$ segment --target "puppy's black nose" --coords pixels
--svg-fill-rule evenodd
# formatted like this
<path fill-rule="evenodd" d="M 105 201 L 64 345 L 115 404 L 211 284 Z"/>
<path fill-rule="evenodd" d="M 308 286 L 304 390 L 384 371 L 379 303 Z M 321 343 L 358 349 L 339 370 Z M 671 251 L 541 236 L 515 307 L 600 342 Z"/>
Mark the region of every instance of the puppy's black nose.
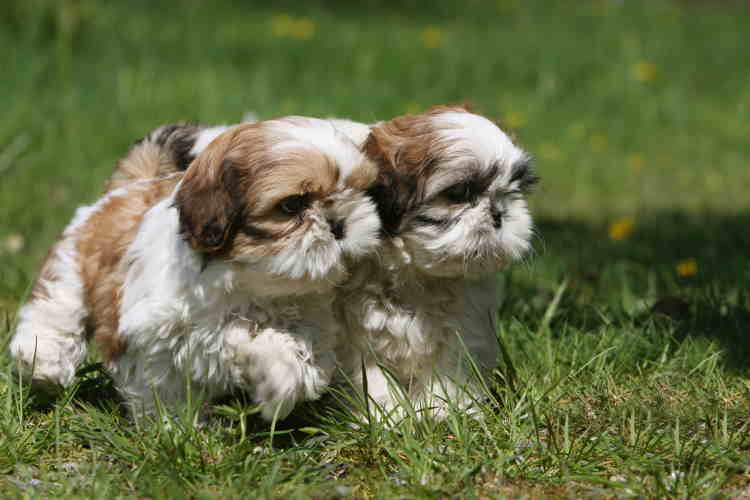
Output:
<path fill-rule="evenodd" d="M 337 240 L 343 239 L 345 235 L 345 225 L 343 219 L 328 218 L 327 221 L 329 225 L 331 232 Z"/>
<path fill-rule="evenodd" d="M 498 208 L 493 205 L 490 210 L 493 221 L 493 226 L 495 229 L 499 229 L 503 226 L 504 211 Z"/>

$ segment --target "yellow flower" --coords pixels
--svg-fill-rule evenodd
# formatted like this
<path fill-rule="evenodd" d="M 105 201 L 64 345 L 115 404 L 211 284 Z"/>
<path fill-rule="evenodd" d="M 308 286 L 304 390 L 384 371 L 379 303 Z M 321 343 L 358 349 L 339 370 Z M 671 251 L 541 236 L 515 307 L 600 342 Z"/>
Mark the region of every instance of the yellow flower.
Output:
<path fill-rule="evenodd" d="M 601 153 L 606 151 L 608 147 L 608 139 L 606 135 L 602 134 L 593 134 L 590 139 L 590 147 L 593 152 L 597 153 Z"/>
<path fill-rule="evenodd" d="M 635 230 L 635 223 L 633 217 L 622 217 L 610 223 L 608 231 L 609 236 L 612 240 L 619 241 L 629 238 Z"/>
<path fill-rule="evenodd" d="M 642 153 L 632 153 L 628 155 L 627 160 L 626 160 L 628 168 L 636 172 L 638 172 L 645 167 L 645 161 L 643 157 Z"/>
<path fill-rule="evenodd" d="M 316 26 L 315 22 L 308 18 L 303 18 L 297 19 L 285 14 L 272 16 L 271 25 L 273 35 L 279 37 L 289 37 L 301 40 L 309 40 L 314 37 L 316 30 Z"/>
<path fill-rule="evenodd" d="M 698 265 L 697 261 L 693 258 L 689 258 L 676 263 L 675 269 L 678 275 L 684 277 L 695 276 L 698 272 Z"/>
<path fill-rule="evenodd" d="M 316 30 L 316 26 L 315 22 L 308 18 L 302 18 L 297 20 L 293 23 L 293 27 L 292 31 L 291 36 L 300 40 L 310 40 L 314 37 Z"/>
<path fill-rule="evenodd" d="M 658 70 L 656 65 L 650 61 L 641 61 L 631 66 L 631 77 L 635 80 L 644 83 L 650 82 L 656 79 L 658 75 Z"/>
<path fill-rule="evenodd" d="M 7 236 L 4 240 L 4 246 L 7 251 L 14 254 L 20 252 L 24 248 L 25 244 L 25 238 L 20 233 L 14 233 Z"/>
<path fill-rule="evenodd" d="M 504 116 L 503 122 L 510 128 L 515 129 L 522 128 L 527 122 L 526 116 L 522 113 L 518 111 L 513 111 Z"/>
<path fill-rule="evenodd" d="M 423 29 L 420 36 L 421 40 L 425 47 L 432 49 L 438 48 L 442 45 L 443 37 L 443 32 L 441 29 L 434 26 L 429 26 Z"/>

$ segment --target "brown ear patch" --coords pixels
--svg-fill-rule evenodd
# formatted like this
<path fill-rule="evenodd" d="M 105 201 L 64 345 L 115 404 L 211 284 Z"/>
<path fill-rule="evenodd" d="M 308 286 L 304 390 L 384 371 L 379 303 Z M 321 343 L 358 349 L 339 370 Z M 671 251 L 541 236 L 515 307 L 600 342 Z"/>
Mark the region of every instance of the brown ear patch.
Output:
<path fill-rule="evenodd" d="M 230 243 L 236 230 L 236 222 L 245 209 L 245 197 L 248 174 L 261 159 L 260 154 L 263 148 L 263 139 L 258 124 L 244 124 L 231 129 L 217 139 L 196 158 L 188 169 L 175 198 L 175 206 L 179 209 L 180 231 L 194 250 L 206 254 L 215 254 L 222 253 Z"/>
<path fill-rule="evenodd" d="M 445 153 L 446 145 L 441 143 L 438 132 L 432 119 L 437 114 L 454 111 L 465 112 L 465 108 L 437 106 L 420 115 L 407 115 L 375 125 L 362 148 L 364 153 L 377 164 L 379 172 L 377 182 L 367 191 L 376 204 L 385 233 L 392 236 L 398 234 L 404 215 L 414 208 L 423 199 L 425 184 L 435 165 Z"/>
<path fill-rule="evenodd" d="M 237 186 L 237 173 L 230 160 L 225 159 L 207 175 L 202 175 L 198 170 L 190 169 L 186 175 L 182 185 L 175 198 L 175 205 L 179 211 L 181 233 L 195 250 L 204 253 L 214 253 L 219 251 L 228 243 L 238 215 L 242 210 L 241 201 L 233 194 Z"/>

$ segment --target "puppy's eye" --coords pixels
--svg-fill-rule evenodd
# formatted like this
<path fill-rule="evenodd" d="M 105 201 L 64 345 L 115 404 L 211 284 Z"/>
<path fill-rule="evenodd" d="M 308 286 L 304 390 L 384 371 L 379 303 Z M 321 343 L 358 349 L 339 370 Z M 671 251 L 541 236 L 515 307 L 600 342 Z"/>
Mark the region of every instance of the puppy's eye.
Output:
<path fill-rule="evenodd" d="M 457 203 L 464 203 L 470 201 L 474 196 L 474 191 L 471 184 L 467 182 L 463 182 L 452 186 L 443 191 L 443 195 L 452 202 Z"/>
<path fill-rule="evenodd" d="M 309 199 L 307 195 L 293 195 L 283 199 L 278 206 L 279 210 L 283 213 L 290 216 L 299 215 L 307 209 L 309 205 Z"/>

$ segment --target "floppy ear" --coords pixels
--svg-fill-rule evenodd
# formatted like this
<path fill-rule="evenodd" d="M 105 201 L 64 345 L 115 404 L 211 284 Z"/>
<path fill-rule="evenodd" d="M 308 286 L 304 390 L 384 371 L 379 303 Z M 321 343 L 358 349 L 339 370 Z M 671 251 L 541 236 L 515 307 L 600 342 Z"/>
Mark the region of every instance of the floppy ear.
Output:
<path fill-rule="evenodd" d="M 228 148 L 220 146 L 206 150 L 195 159 L 186 172 L 175 199 L 175 205 L 179 212 L 180 230 L 193 249 L 199 252 L 209 254 L 218 253 L 230 243 L 235 230 L 236 222 L 244 209 L 239 192 L 239 178 L 237 169 L 226 155 Z"/>
<path fill-rule="evenodd" d="M 423 194 L 425 178 L 433 161 L 427 154 L 432 143 L 430 124 L 420 116 L 407 116 L 375 125 L 372 129 L 362 148 L 366 156 L 375 162 L 378 168 L 377 182 L 367 191 L 376 204 L 384 232 L 393 237 L 399 233 L 404 215 L 414 207 Z"/>
<path fill-rule="evenodd" d="M 383 232 L 389 236 L 395 236 L 398 232 L 405 209 L 401 194 L 401 182 L 392 162 L 384 150 L 375 133 L 371 131 L 362 148 L 364 154 L 376 164 L 378 172 L 375 182 L 368 188 L 366 192 L 376 205 L 376 209 L 381 222 Z"/>

